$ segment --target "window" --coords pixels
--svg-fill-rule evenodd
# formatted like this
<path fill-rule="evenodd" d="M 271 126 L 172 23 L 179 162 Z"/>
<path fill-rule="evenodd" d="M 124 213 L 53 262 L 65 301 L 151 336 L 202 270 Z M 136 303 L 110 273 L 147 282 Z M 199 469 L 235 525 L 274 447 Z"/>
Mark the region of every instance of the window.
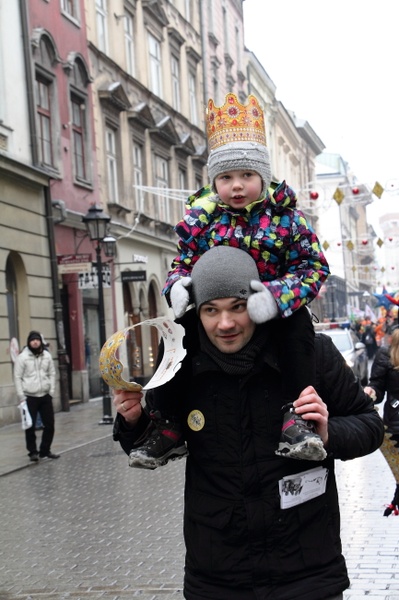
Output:
<path fill-rule="evenodd" d="M 207 3 L 207 12 L 208 26 L 209 32 L 214 32 L 214 0 L 208 0 Z"/>
<path fill-rule="evenodd" d="M 78 0 L 61 0 L 61 7 L 62 11 L 68 15 L 76 20 L 78 20 L 79 16 L 78 9 Z"/>
<path fill-rule="evenodd" d="M 161 59 L 161 47 L 160 43 L 153 35 L 149 34 L 149 44 L 150 66 L 150 88 L 152 92 L 162 98 L 162 82 Z"/>
<path fill-rule="evenodd" d="M 171 60 L 172 89 L 172 105 L 175 110 L 179 112 L 181 107 L 180 98 L 180 65 L 179 60 L 176 56 L 172 55 Z"/>
<path fill-rule="evenodd" d="M 165 194 L 160 190 L 169 188 L 168 165 L 168 161 L 164 158 L 158 155 L 155 155 L 155 187 L 159 188 L 156 195 L 156 214 L 159 221 L 167 223 L 170 221 L 170 215 L 168 199 L 166 193 Z"/>
<path fill-rule="evenodd" d="M 228 18 L 227 11 L 226 7 L 223 7 L 222 11 L 223 23 L 223 30 L 224 40 L 225 52 L 229 54 L 229 45 L 228 24 Z"/>
<path fill-rule="evenodd" d="M 108 46 L 107 21 L 107 11 L 106 0 L 96 0 L 96 14 L 97 34 L 98 46 L 101 51 L 107 54 Z"/>
<path fill-rule="evenodd" d="M 87 113 L 88 109 L 87 96 L 88 75 L 84 65 L 78 58 L 74 64 L 72 72 L 70 76 L 70 108 L 71 114 L 70 118 L 71 126 L 71 141 L 73 156 L 74 175 L 76 180 L 88 182 L 91 176 L 90 172 L 89 147 L 89 134 L 87 124 L 88 118 Z"/>
<path fill-rule="evenodd" d="M 35 71 L 34 94 L 34 98 L 36 109 L 36 131 L 35 148 L 38 162 L 42 167 L 56 169 L 60 158 L 60 148 L 61 140 L 56 134 L 60 128 L 57 92 L 57 80 L 54 72 L 54 68 L 57 60 L 57 54 L 52 40 L 46 32 L 41 33 L 39 42 L 34 51 L 34 65 Z"/>
<path fill-rule="evenodd" d="M 141 145 L 137 144 L 133 144 L 134 171 L 134 186 L 140 186 L 135 188 L 136 205 L 139 212 L 143 212 L 144 206 L 144 192 L 140 188 L 143 184 L 144 179 L 143 176 L 143 149 Z"/>
<path fill-rule="evenodd" d="M 186 20 L 189 22 L 191 22 L 191 12 L 192 14 L 191 5 L 191 0 L 185 0 L 185 8 Z"/>
<path fill-rule="evenodd" d="M 240 31 L 238 27 L 236 27 L 235 30 L 236 50 L 237 69 L 241 71 L 241 40 Z"/>
<path fill-rule="evenodd" d="M 106 154 L 108 185 L 107 184 L 108 192 L 108 203 L 118 203 L 118 188 L 117 165 L 116 142 L 116 131 L 107 126 L 106 131 Z"/>
<path fill-rule="evenodd" d="M 184 169 L 180 168 L 179 167 L 178 174 L 178 181 L 179 189 L 183 191 L 187 189 L 187 183 L 186 172 Z"/>
<path fill-rule="evenodd" d="M 219 82 L 216 76 L 213 76 L 212 80 L 213 98 L 218 98 L 219 96 Z"/>
<path fill-rule="evenodd" d="M 73 147 L 75 174 L 78 179 L 87 179 L 86 169 L 85 148 L 85 140 L 86 136 L 85 127 L 85 105 L 83 100 L 73 95 L 71 96 L 72 113 L 72 125 Z"/>
<path fill-rule="evenodd" d="M 194 73 L 190 72 L 189 75 L 189 79 L 188 83 L 189 91 L 190 115 L 191 121 L 193 125 L 198 125 L 198 114 L 197 105 L 196 82 L 196 77 Z"/>
<path fill-rule="evenodd" d="M 40 162 L 44 165 L 49 166 L 53 166 L 53 153 L 51 117 L 51 83 L 43 78 L 37 77 L 36 82 L 37 114 L 38 116 L 38 145 Z"/>
<path fill-rule="evenodd" d="M 133 26 L 134 25 L 133 18 L 130 14 L 126 12 L 125 14 L 124 23 L 125 44 L 126 60 L 126 69 L 127 73 L 133 76 L 135 75 L 134 43 Z"/>

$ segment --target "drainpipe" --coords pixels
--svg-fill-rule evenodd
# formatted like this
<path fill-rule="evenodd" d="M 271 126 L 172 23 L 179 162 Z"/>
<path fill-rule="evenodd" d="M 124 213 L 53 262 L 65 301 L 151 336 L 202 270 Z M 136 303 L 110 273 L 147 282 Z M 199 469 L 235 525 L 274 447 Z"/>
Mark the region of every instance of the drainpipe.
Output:
<path fill-rule="evenodd" d="M 33 165 L 38 166 L 38 150 L 36 140 L 36 112 L 34 98 L 34 83 L 31 62 L 29 27 L 26 0 L 20 0 L 20 11 L 22 34 L 23 48 L 25 68 L 27 89 L 27 97 L 29 120 L 29 128 L 31 144 L 32 161 Z"/>
<path fill-rule="evenodd" d="M 69 412 L 70 408 L 69 398 L 68 367 L 68 358 L 66 350 L 62 306 L 60 292 L 58 282 L 58 272 L 57 257 L 55 249 L 55 241 L 54 220 L 52 212 L 52 204 L 50 187 L 46 187 L 44 190 L 46 221 L 47 221 L 47 229 L 49 244 L 51 274 L 54 304 L 53 309 L 56 328 L 57 350 L 59 371 L 60 391 L 61 407 L 62 411 Z M 60 222 L 60 218 L 56 221 Z"/>

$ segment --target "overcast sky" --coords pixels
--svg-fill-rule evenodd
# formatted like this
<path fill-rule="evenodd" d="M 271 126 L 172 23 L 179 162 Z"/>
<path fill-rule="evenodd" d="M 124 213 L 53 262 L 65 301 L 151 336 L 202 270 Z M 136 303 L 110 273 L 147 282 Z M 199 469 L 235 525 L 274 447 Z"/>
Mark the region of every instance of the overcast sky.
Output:
<path fill-rule="evenodd" d="M 372 185 L 377 180 L 384 186 L 389 182 L 390 188 L 399 186 L 399 0 L 380 0 L 376 2 L 367 0 L 244 0 L 245 41 L 247 48 L 253 51 L 277 87 L 276 97 L 300 118 L 307 120 L 326 147 L 327 151 L 338 152 L 349 164 L 360 182 Z M 399 198 L 395 199 L 399 212 Z"/>

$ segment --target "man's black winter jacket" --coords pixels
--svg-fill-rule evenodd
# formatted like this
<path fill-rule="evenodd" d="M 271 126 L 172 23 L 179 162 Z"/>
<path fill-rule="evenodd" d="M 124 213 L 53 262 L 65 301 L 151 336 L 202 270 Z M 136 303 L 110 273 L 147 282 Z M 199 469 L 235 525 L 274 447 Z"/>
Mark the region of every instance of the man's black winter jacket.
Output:
<path fill-rule="evenodd" d="M 317 391 L 329 409 L 329 431 L 328 458 L 321 463 L 283 458 L 275 454 L 281 431 L 281 377 L 272 348 L 259 357 L 253 371 L 245 377 L 227 375 L 206 355 L 198 351 L 186 357 L 179 376 L 179 384 L 185 434 L 189 452 L 186 470 L 184 532 L 186 546 L 185 595 L 186 600 L 319 600 L 341 593 L 349 584 L 345 562 L 341 552 L 340 519 L 334 469 L 334 459 L 346 460 L 371 453 L 379 447 L 383 438 L 383 424 L 372 403 L 328 336 L 316 335 Z M 285 476 L 294 475 L 321 466 L 328 470 L 326 493 L 289 509 L 281 509 L 278 482 Z M 118 414 L 114 434 L 127 454 L 148 420 L 143 412 L 142 421 L 130 432 Z"/>

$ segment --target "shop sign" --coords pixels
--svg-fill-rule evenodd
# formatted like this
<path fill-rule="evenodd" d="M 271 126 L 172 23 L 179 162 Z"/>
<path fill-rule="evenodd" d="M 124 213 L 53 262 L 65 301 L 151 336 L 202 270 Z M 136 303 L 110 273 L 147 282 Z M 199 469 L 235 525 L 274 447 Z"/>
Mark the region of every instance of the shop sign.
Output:
<path fill-rule="evenodd" d="M 87 272 L 91 271 L 92 266 L 92 262 L 91 254 L 78 254 L 74 255 L 57 255 L 58 270 L 60 274 L 64 274 L 82 272 Z"/>
<path fill-rule="evenodd" d="M 131 282 L 146 281 L 146 271 L 141 270 L 139 271 L 123 271 L 121 274 L 121 279 L 123 283 Z"/>
<path fill-rule="evenodd" d="M 148 263 L 148 256 L 144 255 L 133 254 L 133 263 Z"/>

